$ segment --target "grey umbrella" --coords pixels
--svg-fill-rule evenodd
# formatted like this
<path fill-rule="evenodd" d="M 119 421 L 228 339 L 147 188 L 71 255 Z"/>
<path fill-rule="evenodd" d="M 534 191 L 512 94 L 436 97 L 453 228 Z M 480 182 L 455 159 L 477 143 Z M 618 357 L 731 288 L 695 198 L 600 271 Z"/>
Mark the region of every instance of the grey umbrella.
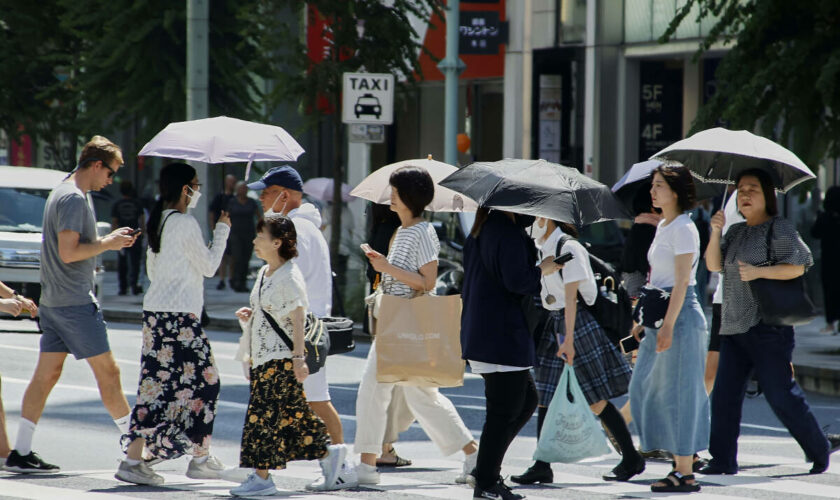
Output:
<path fill-rule="evenodd" d="M 783 193 L 800 183 L 817 176 L 792 152 L 777 143 L 744 130 L 734 131 L 718 127 L 699 132 L 690 137 L 675 143 L 655 154 L 650 158 L 678 161 L 690 169 L 695 176 L 706 182 L 714 182 L 732 184 L 740 171 L 757 168 L 767 171 L 771 175 L 776 189 Z"/>
<path fill-rule="evenodd" d="M 455 172 L 438 184 L 470 197 L 481 205 L 527 215 L 540 216 L 580 226 L 611 219 L 631 218 L 630 214 L 611 192 L 609 187 L 582 174 L 575 169 L 541 160 L 507 159 L 495 162 L 475 162 Z"/>
<path fill-rule="evenodd" d="M 635 163 L 618 182 L 613 185 L 612 190 L 616 197 L 632 212 L 634 198 L 641 189 L 649 190 L 651 186 L 651 173 L 661 165 L 682 166 L 681 164 L 673 161 L 649 160 L 643 162 Z M 704 182 L 695 178 L 696 200 L 702 200 L 722 195 L 725 189 L 722 184 Z"/>

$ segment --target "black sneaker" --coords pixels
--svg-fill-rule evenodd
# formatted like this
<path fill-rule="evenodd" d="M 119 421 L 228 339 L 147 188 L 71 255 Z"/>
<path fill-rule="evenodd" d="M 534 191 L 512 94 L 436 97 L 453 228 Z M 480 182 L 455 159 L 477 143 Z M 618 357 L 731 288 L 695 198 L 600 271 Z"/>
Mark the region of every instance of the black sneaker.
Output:
<path fill-rule="evenodd" d="M 525 498 L 525 496 L 514 493 L 508 486 L 504 484 L 503 479 L 500 477 L 494 485 L 487 489 L 483 489 L 477 486 L 474 488 L 473 499 L 476 500 L 484 499 L 497 500 L 521 500 Z"/>
<path fill-rule="evenodd" d="M 27 456 L 21 456 L 17 450 L 12 450 L 6 460 L 5 470 L 12 472 L 23 473 L 52 473 L 59 472 L 60 468 L 56 465 L 44 462 L 33 450 Z"/>
<path fill-rule="evenodd" d="M 225 289 L 225 284 L 224 280 L 222 280 L 217 284 L 216 288 L 217 290 L 221 290 Z"/>

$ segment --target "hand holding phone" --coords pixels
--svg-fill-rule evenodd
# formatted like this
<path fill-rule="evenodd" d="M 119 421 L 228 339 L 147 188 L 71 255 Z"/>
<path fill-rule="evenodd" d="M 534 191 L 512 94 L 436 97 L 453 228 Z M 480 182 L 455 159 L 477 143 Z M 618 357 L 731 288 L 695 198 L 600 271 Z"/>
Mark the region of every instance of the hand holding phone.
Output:
<path fill-rule="evenodd" d="M 363 243 L 359 246 L 366 255 L 374 254 L 376 253 L 369 244 L 365 243 Z"/>
<path fill-rule="evenodd" d="M 574 258 L 573 254 L 569 252 L 567 252 L 555 258 L 553 261 L 555 264 L 562 265 L 566 263 Z"/>
<path fill-rule="evenodd" d="M 633 351 L 638 349 L 640 344 L 640 340 L 637 340 L 632 334 L 626 337 L 625 337 L 620 340 L 620 348 L 624 354 L 628 354 Z M 639 333 L 639 339 L 643 339 L 645 335 L 643 331 Z"/>
<path fill-rule="evenodd" d="M 131 229 L 127 234 L 127 236 L 134 236 L 139 235 L 142 231 L 142 230 L 138 228 L 139 229 Z"/>

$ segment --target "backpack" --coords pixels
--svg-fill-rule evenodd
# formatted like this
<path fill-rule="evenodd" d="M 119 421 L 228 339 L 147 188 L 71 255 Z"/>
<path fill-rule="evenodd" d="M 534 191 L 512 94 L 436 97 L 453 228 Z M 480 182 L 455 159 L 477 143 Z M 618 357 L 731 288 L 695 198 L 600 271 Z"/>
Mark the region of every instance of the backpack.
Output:
<path fill-rule="evenodd" d="M 604 330 L 606 335 L 614 345 L 618 346 L 621 339 L 630 334 L 633 324 L 631 299 L 621 281 L 620 274 L 613 266 L 594 255 L 588 251 L 590 265 L 594 275 L 597 289 L 596 300 L 592 305 L 587 304 L 578 291 L 580 302 L 592 315 L 597 322 Z M 560 256 L 562 248 L 566 241 L 575 240 L 571 236 L 563 235 L 558 241 L 555 255 Z"/>

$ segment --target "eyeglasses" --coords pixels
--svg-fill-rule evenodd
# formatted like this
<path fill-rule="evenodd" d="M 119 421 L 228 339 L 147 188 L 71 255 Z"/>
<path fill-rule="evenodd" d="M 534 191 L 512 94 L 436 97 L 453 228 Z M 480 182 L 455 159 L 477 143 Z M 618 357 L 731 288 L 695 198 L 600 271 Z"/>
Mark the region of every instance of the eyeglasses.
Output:
<path fill-rule="evenodd" d="M 116 174 L 116 170 L 115 170 L 104 162 L 102 162 L 102 166 L 107 169 L 109 170 L 108 177 L 109 178 L 113 178 Z"/>

